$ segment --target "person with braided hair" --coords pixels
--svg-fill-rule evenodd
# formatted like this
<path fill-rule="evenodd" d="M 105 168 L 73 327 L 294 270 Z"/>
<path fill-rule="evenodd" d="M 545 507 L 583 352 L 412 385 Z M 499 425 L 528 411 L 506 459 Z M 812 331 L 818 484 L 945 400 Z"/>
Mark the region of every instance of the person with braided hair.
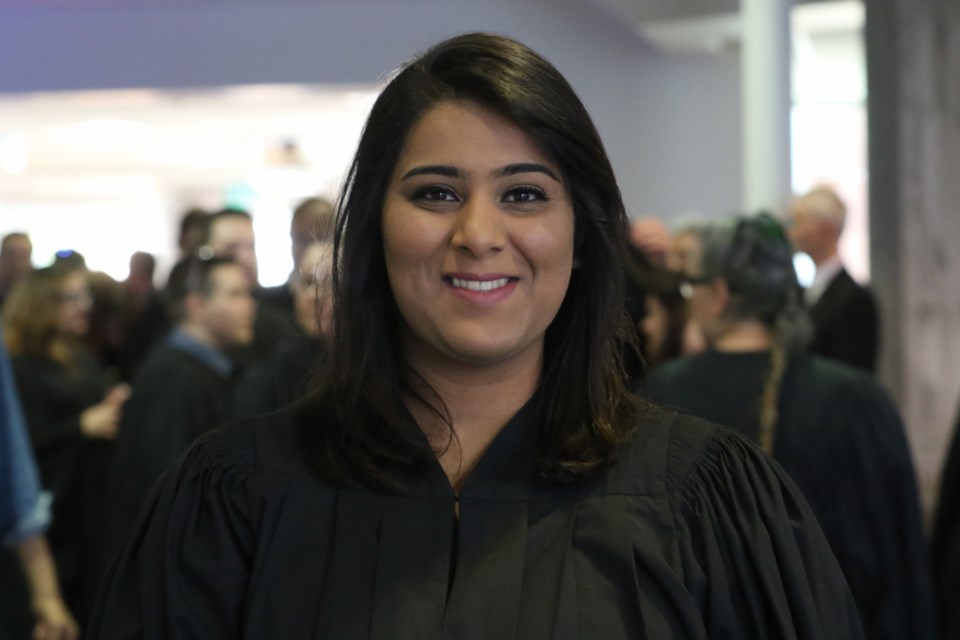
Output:
<path fill-rule="evenodd" d="M 766 212 L 702 225 L 697 232 L 699 248 L 681 285 L 691 314 L 701 327 L 709 349 L 703 353 L 668 362 L 651 373 L 645 392 L 652 400 L 731 427 L 749 437 L 782 465 L 807 498 L 833 549 L 855 597 L 867 638 L 932 638 L 934 620 L 931 588 L 916 480 L 903 424 L 889 397 L 869 375 L 851 367 L 802 353 L 810 329 L 792 262 L 792 250 L 781 224 Z"/>

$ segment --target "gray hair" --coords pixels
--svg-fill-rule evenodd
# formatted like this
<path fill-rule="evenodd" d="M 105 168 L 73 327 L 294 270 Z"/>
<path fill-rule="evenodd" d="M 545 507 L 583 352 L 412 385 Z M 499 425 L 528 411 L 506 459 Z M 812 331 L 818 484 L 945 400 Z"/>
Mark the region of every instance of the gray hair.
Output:
<path fill-rule="evenodd" d="M 801 291 L 793 264 L 793 251 L 780 222 L 766 212 L 755 215 L 743 215 L 706 224 L 697 231 L 701 249 L 700 268 L 702 275 L 721 278 L 726 281 L 731 293 L 731 313 L 735 318 L 761 321 L 774 331 L 775 339 L 789 351 L 797 351 L 803 348 L 809 336 L 809 320 L 801 300 Z"/>

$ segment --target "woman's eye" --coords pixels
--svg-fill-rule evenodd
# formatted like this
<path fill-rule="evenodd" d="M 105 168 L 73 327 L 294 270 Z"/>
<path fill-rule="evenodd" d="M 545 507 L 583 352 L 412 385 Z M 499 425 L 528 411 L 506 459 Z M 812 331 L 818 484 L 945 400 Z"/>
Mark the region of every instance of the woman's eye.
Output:
<path fill-rule="evenodd" d="M 457 200 L 457 196 L 454 191 L 446 187 L 433 185 L 418 188 L 413 195 L 413 199 L 417 200 L 433 202 L 453 202 Z"/>
<path fill-rule="evenodd" d="M 521 187 L 516 187 L 509 190 L 504 194 L 504 201 L 514 203 L 522 204 L 543 201 L 548 199 L 546 195 L 541 189 L 530 186 L 525 186 Z"/>

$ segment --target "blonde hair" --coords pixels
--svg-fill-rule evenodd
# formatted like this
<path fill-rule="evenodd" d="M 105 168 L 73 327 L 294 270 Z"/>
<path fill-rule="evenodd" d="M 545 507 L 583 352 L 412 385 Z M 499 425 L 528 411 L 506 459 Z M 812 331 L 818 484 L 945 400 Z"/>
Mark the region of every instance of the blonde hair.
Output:
<path fill-rule="evenodd" d="M 775 340 L 771 353 L 771 369 L 764 383 L 759 413 L 759 428 L 758 443 L 765 452 L 772 455 L 775 441 L 776 429 L 779 418 L 779 403 L 783 380 L 789 359 L 788 352 L 782 342 Z"/>
<path fill-rule="evenodd" d="M 66 279 L 81 269 L 54 266 L 36 270 L 28 274 L 14 287 L 3 306 L 3 331 L 7 350 L 12 356 L 23 355 L 35 355 L 46 356 L 68 367 L 72 365 L 71 349 L 67 340 L 62 335 L 58 324 L 61 288 Z"/>

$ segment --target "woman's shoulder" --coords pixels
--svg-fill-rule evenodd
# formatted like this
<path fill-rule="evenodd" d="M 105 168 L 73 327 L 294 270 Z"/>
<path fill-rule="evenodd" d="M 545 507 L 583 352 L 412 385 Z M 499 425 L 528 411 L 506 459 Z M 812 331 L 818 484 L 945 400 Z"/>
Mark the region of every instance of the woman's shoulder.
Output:
<path fill-rule="evenodd" d="M 869 373 L 846 364 L 809 354 L 798 354 L 792 358 L 788 371 L 789 378 L 785 383 L 794 387 L 793 394 L 807 404 L 820 407 L 825 411 L 835 412 L 838 408 L 844 412 L 878 409 L 882 411 L 895 410 L 890 396 L 877 380 Z"/>
<path fill-rule="evenodd" d="M 659 364 L 650 370 L 649 374 L 649 378 L 653 380 L 668 380 L 676 377 L 694 374 L 699 372 L 711 355 L 709 351 L 681 356 L 674 358 Z"/>
<path fill-rule="evenodd" d="M 703 481 L 703 476 L 719 466 L 735 464 L 738 469 L 753 465 L 766 466 L 770 461 L 754 444 L 732 430 L 676 409 L 664 407 L 649 402 L 640 411 L 633 438 L 624 446 L 610 479 L 620 491 L 670 494 L 683 491 Z"/>
<path fill-rule="evenodd" d="M 201 476 L 233 484 L 245 484 L 255 477 L 261 482 L 282 481 L 296 475 L 309 475 L 308 468 L 299 445 L 296 426 L 290 411 L 279 411 L 237 420 L 203 435 L 194 442 L 183 456 L 179 474 L 179 482 L 194 480 Z"/>

